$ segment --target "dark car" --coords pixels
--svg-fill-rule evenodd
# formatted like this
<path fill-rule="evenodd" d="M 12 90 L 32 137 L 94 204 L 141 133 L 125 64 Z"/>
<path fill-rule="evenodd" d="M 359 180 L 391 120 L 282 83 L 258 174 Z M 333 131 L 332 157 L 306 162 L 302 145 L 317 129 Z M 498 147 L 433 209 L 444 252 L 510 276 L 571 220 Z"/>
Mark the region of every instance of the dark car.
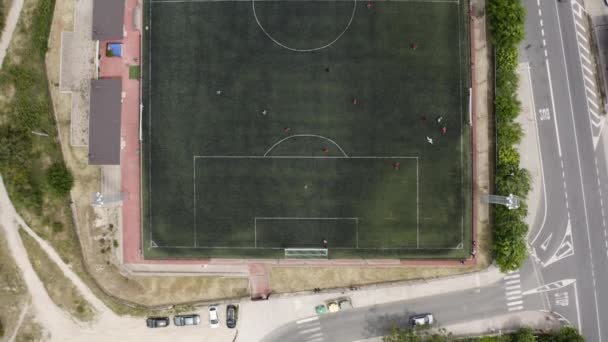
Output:
<path fill-rule="evenodd" d="M 166 327 L 168 326 L 170 321 L 168 317 L 151 317 L 147 318 L 146 323 L 148 328 L 155 328 Z"/>
<path fill-rule="evenodd" d="M 174 318 L 174 324 L 177 326 L 196 325 L 200 324 L 200 316 L 197 314 L 191 314 L 189 315 L 176 315 Z"/>
<path fill-rule="evenodd" d="M 227 306 L 226 317 L 226 324 L 228 328 L 234 328 L 236 327 L 237 319 L 237 310 L 238 310 L 236 306 L 231 304 Z"/>

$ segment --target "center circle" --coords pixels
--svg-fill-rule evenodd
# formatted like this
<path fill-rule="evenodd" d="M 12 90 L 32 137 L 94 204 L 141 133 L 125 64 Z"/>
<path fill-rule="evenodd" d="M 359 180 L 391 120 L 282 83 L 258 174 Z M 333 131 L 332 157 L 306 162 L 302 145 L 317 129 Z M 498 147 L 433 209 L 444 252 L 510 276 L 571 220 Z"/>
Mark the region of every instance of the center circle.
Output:
<path fill-rule="evenodd" d="M 296 52 L 311 52 L 324 49 L 336 43 L 346 32 L 352 23 L 356 13 L 357 1 L 353 0 L 352 7 L 348 6 L 345 12 L 343 8 L 348 1 L 295 1 L 291 0 L 261 1 L 252 0 L 253 15 L 258 26 L 269 39 L 282 48 Z M 342 21 L 336 20 L 335 13 L 341 11 L 347 13 Z M 292 40 L 303 39 L 319 40 L 315 43 L 305 42 L 289 41 L 291 37 Z M 290 6 L 287 11 L 281 6 Z M 329 34 L 329 38 L 325 39 Z"/>

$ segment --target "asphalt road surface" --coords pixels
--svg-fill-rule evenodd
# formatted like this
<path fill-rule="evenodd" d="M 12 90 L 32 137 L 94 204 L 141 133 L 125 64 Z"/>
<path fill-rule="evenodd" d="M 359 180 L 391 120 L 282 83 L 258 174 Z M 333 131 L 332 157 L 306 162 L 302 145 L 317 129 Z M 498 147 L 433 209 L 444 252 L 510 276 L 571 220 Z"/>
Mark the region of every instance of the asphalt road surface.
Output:
<path fill-rule="evenodd" d="M 283 342 L 356 341 L 385 335 L 392 325 L 405 326 L 411 315 L 423 313 L 432 313 L 439 325 L 445 325 L 489 317 L 506 313 L 506 306 L 503 283 L 498 283 L 489 287 L 449 293 L 431 297 L 424 297 L 406 301 L 401 301 L 385 304 L 352 309 L 333 314 L 314 316 L 290 323 L 279 328 L 264 338 L 262 342 Z"/>
<path fill-rule="evenodd" d="M 538 291 L 542 297 L 544 309 L 550 310 L 561 316 L 563 321 L 578 326 L 589 341 L 608 341 L 608 243 L 604 202 L 608 205 L 605 188 L 608 183 L 603 143 L 600 137 L 604 124 L 602 103 L 596 69 L 593 62 L 590 32 L 582 2 L 562 0 L 522 0 L 527 10 L 526 37 L 521 49 L 521 62 L 529 63 L 540 146 L 543 175 L 543 196 L 535 224 L 531 228 L 530 240 L 533 256 L 520 272 L 532 279 L 527 287 L 542 286 Z"/>

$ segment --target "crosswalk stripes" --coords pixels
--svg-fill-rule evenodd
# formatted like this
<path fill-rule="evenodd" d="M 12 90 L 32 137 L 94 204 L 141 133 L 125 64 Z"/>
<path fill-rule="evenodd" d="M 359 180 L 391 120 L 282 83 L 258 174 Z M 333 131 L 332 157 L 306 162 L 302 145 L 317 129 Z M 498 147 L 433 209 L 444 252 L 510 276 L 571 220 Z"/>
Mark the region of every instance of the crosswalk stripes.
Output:
<path fill-rule="evenodd" d="M 324 341 L 324 336 L 321 330 L 321 326 L 318 316 L 314 316 L 296 321 L 298 328 L 298 333 L 302 339 L 302 341 L 309 342 L 319 342 Z"/>
<path fill-rule="evenodd" d="M 511 271 L 503 278 L 505 290 L 505 294 L 507 305 L 507 310 L 510 312 L 523 310 L 523 299 L 521 287 L 521 282 L 520 275 L 518 271 Z"/>

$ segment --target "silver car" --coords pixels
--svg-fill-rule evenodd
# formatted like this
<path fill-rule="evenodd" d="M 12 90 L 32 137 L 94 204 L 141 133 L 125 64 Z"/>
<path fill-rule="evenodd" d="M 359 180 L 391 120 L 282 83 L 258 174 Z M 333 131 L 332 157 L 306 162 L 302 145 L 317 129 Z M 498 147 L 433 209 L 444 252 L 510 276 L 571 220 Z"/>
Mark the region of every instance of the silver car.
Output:
<path fill-rule="evenodd" d="M 174 323 L 177 327 L 178 326 L 197 325 L 200 324 L 200 316 L 197 314 L 190 314 L 188 315 L 176 315 L 174 318 Z"/>

